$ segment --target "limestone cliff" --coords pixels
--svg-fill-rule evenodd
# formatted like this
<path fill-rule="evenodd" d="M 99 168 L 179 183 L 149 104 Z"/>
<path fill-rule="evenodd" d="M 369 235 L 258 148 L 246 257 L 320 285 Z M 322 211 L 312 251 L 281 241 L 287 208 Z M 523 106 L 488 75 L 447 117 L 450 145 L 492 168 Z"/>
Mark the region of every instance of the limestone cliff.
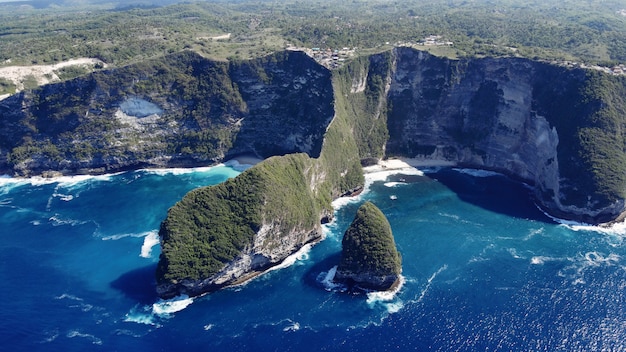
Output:
<path fill-rule="evenodd" d="M 51 173 L 99 173 L 146 167 L 192 166 L 214 164 L 234 155 L 246 153 L 264 157 L 300 152 L 319 157 L 323 134 L 333 116 L 333 93 L 329 71 L 301 52 L 280 52 L 258 60 L 231 63 L 208 60 L 192 52 L 186 51 L 161 58 L 121 68 L 98 72 L 66 82 L 44 86 L 37 90 L 21 92 L 0 102 L 0 174 L 24 176 Z"/>
<path fill-rule="evenodd" d="M 337 268 L 334 280 L 356 285 L 361 288 L 382 291 L 390 289 L 399 279 L 402 270 L 401 265 L 401 259 L 396 247 L 390 225 L 384 214 L 372 202 L 367 202 L 360 206 L 350 226 L 346 231 L 342 240 L 342 247 L 341 260 Z"/>
<path fill-rule="evenodd" d="M 360 162 L 367 163 L 389 155 L 452 161 L 465 166 L 496 170 L 531 184 L 539 205 L 557 216 L 594 223 L 613 220 L 624 211 L 626 195 L 626 79 L 584 69 L 571 69 L 537 61 L 513 58 L 477 58 L 454 60 L 436 57 L 408 48 L 400 48 L 358 58 L 332 73 L 301 52 L 284 52 L 249 61 L 215 62 L 188 51 L 118 69 L 97 72 L 81 78 L 20 93 L 0 102 L 0 174 L 29 175 L 52 173 L 102 173 L 142 167 L 191 166 L 213 164 L 243 152 L 266 158 L 283 154 L 221 186 L 194 191 L 173 208 L 161 228 L 163 252 L 158 271 L 159 291 L 164 297 L 183 292 L 198 294 L 234 283 L 278 263 L 306 243 L 319 239 L 319 220 L 332 214 L 331 199 L 357 190 L 364 184 Z"/>
<path fill-rule="evenodd" d="M 626 119 L 626 81 L 622 78 L 580 69 L 568 69 L 545 63 L 516 58 L 451 60 L 439 58 L 407 48 L 399 48 L 394 51 L 389 95 L 387 155 L 452 161 L 465 166 L 499 171 L 533 185 L 538 202 L 548 211 L 558 216 L 594 223 L 612 220 L 623 212 L 626 187 L 626 165 L 624 157 L 624 133 L 621 127 Z"/>

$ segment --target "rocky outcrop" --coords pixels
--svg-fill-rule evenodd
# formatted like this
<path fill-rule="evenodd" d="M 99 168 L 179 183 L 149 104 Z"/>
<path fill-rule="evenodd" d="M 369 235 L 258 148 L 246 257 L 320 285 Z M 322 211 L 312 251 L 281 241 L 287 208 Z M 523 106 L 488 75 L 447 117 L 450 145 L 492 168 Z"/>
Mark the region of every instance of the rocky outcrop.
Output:
<path fill-rule="evenodd" d="M 23 92 L 0 101 L 0 174 L 16 175 L 100 173 L 148 167 L 191 166 L 213 164 L 243 153 L 272 159 L 253 171 L 244 173 L 235 182 L 186 196 L 168 215 L 161 230 L 163 254 L 158 267 L 159 291 L 165 296 L 183 292 L 197 294 L 237 282 L 283 260 L 300 247 L 319 238 L 319 221 L 332 213 L 331 198 L 356 191 L 364 184 L 360 160 L 368 163 L 386 156 L 401 156 L 429 160 L 446 160 L 465 166 L 502 172 L 532 185 L 539 205 L 556 216 L 594 223 L 614 220 L 625 210 L 626 188 L 626 78 L 580 69 L 570 69 L 547 63 L 518 58 L 444 59 L 405 47 L 356 59 L 332 73 L 302 53 L 290 51 L 242 62 L 216 62 L 187 51 L 126 67 L 92 73 L 84 77 Z M 254 193 L 250 188 L 251 181 L 259 187 Z"/>
<path fill-rule="evenodd" d="M 343 188 L 328 181 L 334 175 L 348 187 L 362 182 L 362 177 L 349 182 L 340 173 L 325 166 L 325 154 L 317 159 L 310 158 L 305 154 L 291 154 L 286 156 L 270 158 L 225 183 L 192 191 L 168 211 L 167 217 L 160 227 L 162 250 L 157 270 L 157 292 L 161 298 L 169 298 L 182 294 L 194 296 L 214 291 L 223 287 L 239 284 L 282 262 L 308 243 L 314 243 L 322 239 L 321 222 L 330 212 L 330 193 L 336 186 L 338 194 Z M 358 166 L 358 158 L 352 158 L 352 163 Z"/>
<path fill-rule="evenodd" d="M 342 240 L 342 247 L 341 260 L 337 268 L 334 281 L 355 285 L 364 289 L 381 291 L 388 290 L 398 282 L 402 270 L 400 256 L 397 250 L 389 222 L 381 211 L 372 202 L 366 202 L 359 208 L 353 221 L 346 231 Z"/>
<path fill-rule="evenodd" d="M 159 280 L 157 287 L 157 295 L 162 298 L 167 299 L 183 294 L 193 297 L 218 290 L 222 288 L 243 283 L 261 274 L 272 267 L 282 263 L 288 257 L 300 250 L 304 245 L 322 240 L 322 231 L 318 225 L 312 230 L 308 228 L 293 228 L 289 233 L 283 233 L 272 224 L 264 224 L 254 237 L 252 244 L 247 246 L 233 259 L 227 262 L 221 270 L 207 277 L 198 279 L 186 278 L 179 280 Z M 281 235 L 281 239 L 268 246 L 268 237 L 275 236 L 277 233 Z"/>

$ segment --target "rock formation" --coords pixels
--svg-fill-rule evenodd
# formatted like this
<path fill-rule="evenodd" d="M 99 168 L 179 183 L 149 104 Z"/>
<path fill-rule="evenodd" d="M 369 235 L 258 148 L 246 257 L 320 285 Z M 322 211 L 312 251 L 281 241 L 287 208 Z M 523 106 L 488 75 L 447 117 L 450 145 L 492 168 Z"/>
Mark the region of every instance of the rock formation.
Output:
<path fill-rule="evenodd" d="M 390 225 L 383 213 L 371 202 L 366 202 L 359 208 L 355 217 L 343 236 L 341 259 L 334 278 L 335 281 L 353 284 L 366 289 L 382 291 L 389 289 L 398 282 L 401 272 L 401 259 L 396 247 Z"/>
<path fill-rule="evenodd" d="M 0 174 L 20 175 L 100 173 L 148 167 L 176 167 L 214 164 L 243 153 L 281 161 L 261 164 L 256 175 L 264 183 L 293 179 L 297 184 L 285 183 L 284 189 L 300 192 L 298 202 L 289 194 L 262 187 L 246 207 L 255 208 L 253 222 L 243 216 L 230 217 L 229 212 L 200 214 L 192 221 L 175 222 L 185 211 L 172 211 L 160 229 L 164 251 L 159 266 L 159 287 L 164 297 L 185 291 L 196 295 L 236 282 L 284 259 L 307 242 L 317 240 L 319 220 L 332 214 L 331 199 L 355 191 L 364 184 L 360 162 L 370 163 L 387 156 L 450 161 L 464 166 L 498 171 L 532 185 L 538 205 L 557 217 L 592 223 L 610 222 L 624 213 L 626 196 L 626 77 L 519 58 L 471 58 L 456 60 L 437 57 L 407 47 L 356 58 L 332 73 L 301 52 L 283 52 L 248 61 L 215 62 L 188 51 L 121 68 L 97 72 L 84 77 L 19 93 L 0 102 Z M 213 198 L 220 208 L 247 193 L 243 181 L 235 181 L 227 193 L 221 187 L 194 193 L 182 200 L 180 209 L 211 209 L 203 197 Z M 222 224 L 228 223 L 242 236 L 220 233 L 219 228 L 193 235 L 187 227 L 190 223 L 207 225 L 209 217 Z M 293 201 L 292 208 L 276 206 L 285 200 Z M 211 252 L 217 239 L 219 251 Z"/>

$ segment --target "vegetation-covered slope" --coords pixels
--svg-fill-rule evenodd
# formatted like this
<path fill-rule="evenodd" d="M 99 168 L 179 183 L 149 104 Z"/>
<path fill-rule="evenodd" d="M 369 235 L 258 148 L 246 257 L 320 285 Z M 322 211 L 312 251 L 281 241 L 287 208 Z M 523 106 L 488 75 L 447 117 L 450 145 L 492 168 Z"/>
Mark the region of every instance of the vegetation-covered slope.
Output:
<path fill-rule="evenodd" d="M 342 240 L 342 249 L 341 260 L 336 270 L 335 280 L 351 282 L 368 289 L 385 290 L 390 288 L 399 278 L 401 271 L 401 258 L 397 250 L 390 225 L 384 214 L 372 202 L 365 202 L 358 210 L 352 222 L 346 231 Z"/>
<path fill-rule="evenodd" d="M 279 263 L 307 243 L 321 239 L 320 221 L 332 215 L 331 201 L 340 195 L 352 192 L 362 187 L 364 180 L 353 130 L 355 122 L 339 109 L 325 134 L 322 149 L 318 158 L 312 158 L 304 154 L 292 154 L 268 159 L 223 184 L 192 191 L 171 209 L 161 227 L 160 234 L 163 249 L 157 272 L 158 292 L 161 297 L 171 297 L 181 293 L 196 295 L 216 290 L 223 286 L 237 283 Z"/>
<path fill-rule="evenodd" d="M 229 155 L 248 153 L 264 157 L 304 151 L 318 157 L 321 149 L 322 136 L 333 115 L 332 88 L 329 71 L 301 52 L 280 52 L 261 59 L 232 63 L 209 60 L 191 51 L 178 53 L 121 68 L 97 72 L 90 75 L 20 93 L 0 101 L 0 173 L 23 175 L 39 174 L 49 171 L 65 173 L 96 173 L 151 166 L 194 166 L 219 162 Z M 148 113 L 141 112 L 141 106 L 147 106 Z"/>

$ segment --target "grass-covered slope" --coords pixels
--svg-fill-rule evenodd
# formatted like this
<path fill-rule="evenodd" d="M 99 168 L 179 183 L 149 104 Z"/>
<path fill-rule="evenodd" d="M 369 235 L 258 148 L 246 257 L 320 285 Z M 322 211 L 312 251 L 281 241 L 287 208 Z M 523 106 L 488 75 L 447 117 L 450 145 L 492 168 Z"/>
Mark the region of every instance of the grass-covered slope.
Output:
<path fill-rule="evenodd" d="M 342 249 L 341 260 L 337 268 L 335 279 L 342 281 L 351 281 L 363 287 L 380 290 L 385 290 L 391 287 L 399 277 L 401 270 L 401 258 L 397 250 L 390 225 L 384 214 L 372 202 L 365 202 L 358 210 L 353 221 L 346 231 L 342 240 Z"/>
<path fill-rule="evenodd" d="M 275 234 L 287 234 L 295 230 L 312 231 L 318 226 L 320 209 L 312 196 L 307 176 L 311 160 L 304 154 L 292 154 L 287 156 L 270 158 L 243 173 L 235 178 L 218 185 L 194 190 L 189 193 L 168 211 L 168 216 L 161 226 L 162 253 L 157 271 L 158 283 L 175 283 L 183 279 L 194 280 L 206 279 L 217 273 L 246 250 L 252 250 L 255 235 L 268 221 L 279 225 L 274 228 Z M 281 238 L 268 236 L 262 245 L 269 247 L 279 245 Z"/>
<path fill-rule="evenodd" d="M 305 154 L 292 154 L 270 158 L 223 184 L 192 191 L 171 209 L 161 227 L 162 252 L 157 271 L 158 292 L 163 297 L 170 297 L 179 293 L 200 294 L 237 282 L 280 262 L 308 242 L 319 240 L 320 221 L 332 214 L 331 201 L 338 196 L 358 190 L 364 183 L 359 145 L 365 145 L 368 135 L 357 132 L 359 123 L 368 123 L 371 115 L 360 116 L 356 118 L 348 101 L 353 98 L 334 100 L 334 117 L 325 131 L 319 157 L 313 158 Z M 364 93 L 352 93 L 344 76 L 334 76 L 332 82 L 335 96 Z"/>

